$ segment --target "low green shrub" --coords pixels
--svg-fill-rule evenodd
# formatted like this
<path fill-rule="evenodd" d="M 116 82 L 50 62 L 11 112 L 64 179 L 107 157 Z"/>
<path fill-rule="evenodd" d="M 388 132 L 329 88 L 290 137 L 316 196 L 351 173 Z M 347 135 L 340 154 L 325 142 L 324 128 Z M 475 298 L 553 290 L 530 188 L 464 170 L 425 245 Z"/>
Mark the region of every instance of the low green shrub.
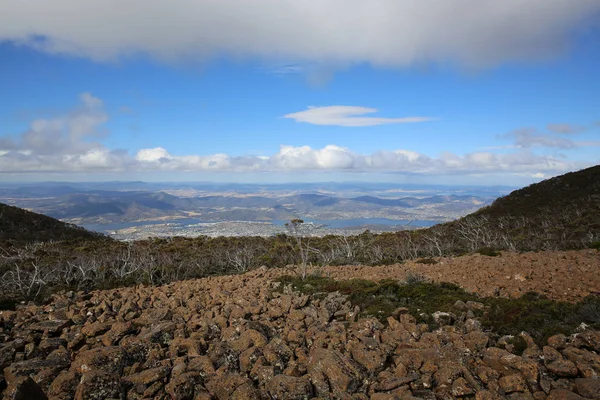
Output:
<path fill-rule="evenodd" d="M 416 263 L 425 264 L 437 264 L 438 262 L 438 261 L 432 258 L 422 258 L 415 261 Z"/>
<path fill-rule="evenodd" d="M 476 301 L 484 304 L 484 310 L 474 310 L 476 316 L 480 318 L 484 329 L 490 330 L 499 335 L 512 335 L 516 337 L 523 331 L 528 332 L 539 345 L 544 345 L 548 337 L 558 333 L 571 334 L 583 323 L 595 329 L 600 329 L 600 296 L 591 295 L 576 303 L 558 302 L 532 292 L 515 299 L 492 297 L 480 297 L 475 294 L 467 292 L 457 285 L 450 283 L 436 283 L 424 281 L 405 283 L 389 280 L 377 282 L 359 279 L 338 281 L 325 277 L 308 277 L 304 280 L 296 277 L 284 276 L 279 281 L 284 285 L 291 285 L 294 290 L 307 294 L 319 294 L 322 298 L 324 293 L 337 291 L 347 296 L 351 303 L 360 307 L 362 317 L 372 316 L 385 323 L 387 318 L 399 307 L 406 307 L 418 322 L 429 324 L 431 329 L 437 328 L 431 315 L 437 311 L 461 313 L 453 307 L 457 301 Z M 512 344 L 518 347 L 524 345 L 518 341 Z"/>
<path fill-rule="evenodd" d="M 486 247 L 482 247 L 477 250 L 476 253 L 486 256 L 494 257 L 499 256 L 502 254 L 500 252 L 493 249 L 494 248 Z"/>

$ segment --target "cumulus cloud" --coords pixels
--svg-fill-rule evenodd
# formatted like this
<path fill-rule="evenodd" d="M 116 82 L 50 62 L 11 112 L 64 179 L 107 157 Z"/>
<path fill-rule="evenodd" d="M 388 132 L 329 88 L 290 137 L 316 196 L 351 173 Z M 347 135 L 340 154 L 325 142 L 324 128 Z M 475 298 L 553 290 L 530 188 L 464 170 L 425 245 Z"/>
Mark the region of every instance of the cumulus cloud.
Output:
<path fill-rule="evenodd" d="M 517 60 L 537 59 L 555 55 L 566 47 L 573 29 L 600 10 L 600 3 L 596 0 L 432 0 L 428 1 L 412 0 L 260 0 L 155 0 L 150 4 L 137 0 L 29 0 L 4 2 L 0 15 L 0 40 L 7 40 L 54 54 L 67 54 L 101 60 L 112 60 L 142 53 L 170 61 L 193 57 L 203 59 L 216 55 L 228 54 L 238 57 L 278 58 L 283 60 L 312 61 L 334 65 L 368 62 L 374 65 L 395 67 L 430 61 L 453 61 L 463 65 L 481 67 Z"/>
<path fill-rule="evenodd" d="M 277 153 L 270 156 L 257 156 L 235 157 L 224 154 L 218 154 L 206 156 L 173 156 L 162 148 L 146 149 L 140 150 L 135 157 L 136 163 L 133 167 L 139 170 L 179 171 L 208 171 L 241 172 L 257 171 L 268 172 L 336 171 L 349 172 L 382 172 L 416 174 L 465 174 L 506 172 L 529 173 L 553 173 L 569 171 L 579 166 L 551 156 L 536 155 L 529 151 L 523 151 L 512 154 L 500 155 L 489 152 L 470 153 L 462 156 L 450 153 L 444 153 L 435 159 L 409 150 L 380 151 L 367 155 L 356 153 L 345 147 L 334 145 L 328 145 L 322 148 L 313 148 L 309 146 L 294 146 L 282 145 Z"/>
<path fill-rule="evenodd" d="M 522 142 L 521 150 L 508 154 L 497 154 L 489 151 L 469 153 L 462 155 L 446 153 L 433 157 L 406 149 L 382 150 L 363 155 L 345 147 L 332 144 L 321 148 L 283 145 L 272 155 L 258 155 L 234 156 L 223 153 L 204 155 L 193 154 L 177 155 L 162 147 L 143 148 L 132 154 L 127 151 L 108 148 L 100 142 L 106 133 L 102 126 L 108 119 L 102 100 L 88 93 L 82 93 L 77 107 L 61 116 L 34 120 L 26 131 L 18 135 L 0 138 L 0 173 L 42 173 L 147 172 L 266 172 L 270 173 L 316 171 L 371 172 L 414 174 L 434 174 L 438 175 L 511 172 L 530 174 L 552 174 L 565 172 L 587 166 L 587 163 L 574 163 L 552 156 L 535 154 L 528 147 L 542 143 L 533 130 L 520 130 L 511 134 Z"/>
<path fill-rule="evenodd" d="M 284 118 L 292 119 L 298 122 L 302 122 L 317 125 L 330 125 L 352 127 L 359 127 L 381 125 L 386 124 L 409 123 L 423 122 L 432 120 L 432 118 L 426 117 L 414 117 L 390 118 L 363 116 L 363 115 L 377 112 L 377 109 L 357 106 L 327 106 L 323 107 L 310 107 L 306 110 L 284 115 Z"/>
<path fill-rule="evenodd" d="M 126 160 L 123 156 L 123 152 L 107 149 L 97 141 L 106 134 L 102 124 L 109 120 L 102 100 L 89 93 L 82 93 L 79 97 L 79 105 L 63 115 L 52 118 L 40 118 L 31 122 L 28 130 L 13 137 L 0 138 L 0 172 L 55 171 L 85 171 L 114 168 L 123 168 Z"/>

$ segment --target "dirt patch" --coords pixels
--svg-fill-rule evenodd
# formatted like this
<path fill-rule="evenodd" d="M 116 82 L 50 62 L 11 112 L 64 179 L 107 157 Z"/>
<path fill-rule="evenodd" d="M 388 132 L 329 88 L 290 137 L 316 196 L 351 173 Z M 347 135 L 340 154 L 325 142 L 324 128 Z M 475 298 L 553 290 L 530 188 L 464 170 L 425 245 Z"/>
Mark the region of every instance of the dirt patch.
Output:
<path fill-rule="evenodd" d="M 600 293 L 600 252 L 593 250 L 580 250 L 578 251 L 553 251 L 520 253 L 503 252 L 500 256 L 490 257 L 477 254 L 458 257 L 449 257 L 435 258 L 437 264 L 424 264 L 411 261 L 401 264 L 382 266 L 347 266 L 325 267 L 321 269 L 323 275 L 336 279 L 349 279 L 358 278 L 377 281 L 384 279 L 403 280 L 410 274 L 420 274 L 436 282 L 449 282 L 457 284 L 466 290 L 484 296 L 519 297 L 530 291 L 542 294 L 553 300 L 576 302 L 591 294 Z M 319 268 L 313 268 L 310 272 L 316 272 Z"/>

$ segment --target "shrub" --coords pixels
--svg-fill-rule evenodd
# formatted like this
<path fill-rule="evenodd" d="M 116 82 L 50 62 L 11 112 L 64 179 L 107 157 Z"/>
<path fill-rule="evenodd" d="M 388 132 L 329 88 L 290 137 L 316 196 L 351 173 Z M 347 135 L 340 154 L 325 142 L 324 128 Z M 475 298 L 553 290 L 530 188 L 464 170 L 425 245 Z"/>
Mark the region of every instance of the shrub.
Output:
<path fill-rule="evenodd" d="M 481 247 L 475 252 L 485 256 L 495 257 L 501 255 L 501 253 L 489 247 Z"/>
<path fill-rule="evenodd" d="M 437 264 L 438 262 L 438 261 L 432 258 L 422 258 L 415 261 L 416 263 L 425 264 Z"/>
<path fill-rule="evenodd" d="M 475 294 L 467 292 L 456 284 L 418 281 L 409 284 L 388 280 L 378 282 L 356 279 L 344 281 L 336 281 L 329 278 L 308 276 L 304 281 L 296 277 L 285 276 L 278 281 L 287 284 L 291 284 L 293 289 L 306 294 L 320 294 L 337 291 L 348 296 L 348 300 L 355 306 L 360 306 L 362 316 L 374 316 L 384 323 L 397 307 L 407 307 L 410 313 L 420 322 L 428 323 L 431 329 L 436 328 L 431 316 L 436 311 L 456 312 L 454 305 L 457 300 L 482 302 L 485 306 L 485 311 L 475 311 L 476 316 L 480 317 L 484 328 L 502 336 L 511 335 L 517 338 L 512 343 L 517 351 L 523 351 L 524 342 L 517 336 L 523 331 L 529 333 L 539 346 L 545 345 L 547 338 L 557 333 L 572 334 L 583 322 L 595 329 L 600 328 L 600 296 L 590 295 L 580 302 L 575 304 L 551 300 L 542 295 L 531 292 L 515 299 L 491 297 L 480 297 Z"/>
<path fill-rule="evenodd" d="M 428 281 L 426 277 L 422 275 L 417 273 L 409 272 L 406 277 L 405 280 L 406 284 L 413 285 Z"/>

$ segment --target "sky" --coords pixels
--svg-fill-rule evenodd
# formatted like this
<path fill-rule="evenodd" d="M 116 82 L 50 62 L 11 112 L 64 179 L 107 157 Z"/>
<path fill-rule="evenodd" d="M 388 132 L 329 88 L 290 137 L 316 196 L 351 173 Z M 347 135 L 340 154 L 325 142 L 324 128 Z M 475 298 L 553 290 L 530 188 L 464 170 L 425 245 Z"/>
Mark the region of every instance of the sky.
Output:
<path fill-rule="evenodd" d="M 0 1 L 0 181 L 93 181 L 112 180 L 272 182 L 309 181 L 373 181 L 449 184 L 497 184 L 519 186 L 600 163 L 600 0 L 293 0 L 86 0 Z"/>

